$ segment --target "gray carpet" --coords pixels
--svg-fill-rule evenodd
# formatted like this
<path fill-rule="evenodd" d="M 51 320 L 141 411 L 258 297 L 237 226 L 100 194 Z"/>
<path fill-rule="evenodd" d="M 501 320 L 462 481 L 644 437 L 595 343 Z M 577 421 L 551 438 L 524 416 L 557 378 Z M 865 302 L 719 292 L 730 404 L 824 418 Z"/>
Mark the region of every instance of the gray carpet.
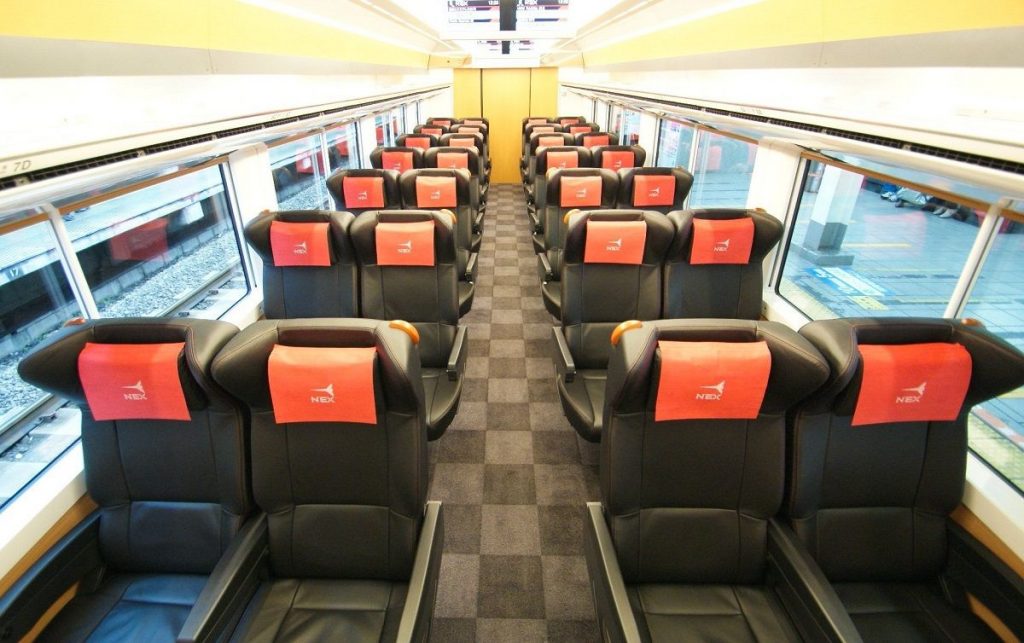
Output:
<path fill-rule="evenodd" d="M 582 535 L 585 501 L 598 499 L 597 446 L 579 440 L 563 415 L 555 388 L 551 331 L 554 320 L 544 310 L 522 188 L 518 185 L 493 185 L 490 192 L 473 310 L 461 320 L 469 327 L 469 355 L 460 412 L 446 434 L 430 446 L 431 472 L 430 499 L 444 501 L 445 545 L 431 640 L 441 642 L 478 641 L 599 641 L 583 550 Z"/>

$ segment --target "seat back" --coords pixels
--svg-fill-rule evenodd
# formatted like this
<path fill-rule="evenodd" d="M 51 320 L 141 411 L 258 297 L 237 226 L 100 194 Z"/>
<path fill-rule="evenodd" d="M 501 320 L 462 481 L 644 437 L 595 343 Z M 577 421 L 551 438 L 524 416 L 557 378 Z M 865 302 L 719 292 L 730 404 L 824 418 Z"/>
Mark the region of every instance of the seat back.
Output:
<path fill-rule="evenodd" d="M 428 117 L 425 122 L 428 125 L 439 125 L 450 129 L 454 126 L 462 123 L 462 119 L 458 119 L 453 117 Z"/>
<path fill-rule="evenodd" d="M 631 168 L 642 167 L 646 160 L 646 151 L 638 145 L 607 145 L 592 148 L 593 160 L 594 167 L 600 167 L 617 171 Z"/>
<path fill-rule="evenodd" d="M 581 122 L 579 123 L 568 124 L 564 125 L 564 131 L 573 135 L 574 136 L 581 133 L 599 132 L 601 127 L 593 123 L 587 123 Z"/>
<path fill-rule="evenodd" d="M 640 208 L 658 211 L 667 214 L 672 211 L 681 209 L 693 183 L 693 175 L 681 167 L 637 167 L 619 170 L 620 188 L 618 200 L 618 208 Z"/>
<path fill-rule="evenodd" d="M 423 366 L 441 368 L 445 366 L 454 340 L 459 318 L 458 279 L 455 234 L 449 213 L 441 211 L 406 210 L 370 212 L 361 215 L 353 224 L 351 234 L 359 266 L 362 317 L 377 319 L 402 319 L 414 324 L 420 335 L 419 351 Z"/>
<path fill-rule="evenodd" d="M 399 181 L 405 209 L 428 210 L 447 210 L 455 215 L 456 244 L 460 254 L 460 265 L 464 266 L 473 245 L 473 223 L 478 205 L 472 189 L 472 177 L 468 170 L 456 169 L 426 168 L 404 173 Z"/>
<path fill-rule="evenodd" d="M 401 209 L 401 197 L 398 185 L 399 172 L 393 170 L 371 169 L 339 169 L 326 179 L 326 185 L 337 210 L 351 212 L 354 216 L 366 210 L 377 209 Z"/>
<path fill-rule="evenodd" d="M 760 318 L 763 286 L 762 267 L 764 257 L 779 243 L 783 230 L 782 222 L 762 211 L 733 209 L 707 209 L 671 212 L 669 216 L 676 228 L 676 237 L 665 264 L 664 318 L 722 318 L 755 319 Z"/>
<path fill-rule="evenodd" d="M 418 147 L 400 146 L 379 146 L 370 152 L 370 163 L 373 168 L 396 171 L 400 174 L 411 169 L 419 169 L 423 167 L 423 156 L 424 150 Z"/>
<path fill-rule="evenodd" d="M 459 124 L 472 127 L 477 126 L 481 126 L 485 129 L 489 129 L 489 119 L 484 117 L 475 116 L 473 117 L 467 117 L 460 120 Z"/>
<path fill-rule="evenodd" d="M 623 576 L 628 583 L 749 584 L 762 582 L 766 561 L 767 523 L 783 503 L 786 412 L 822 384 L 828 375 L 828 366 L 812 345 L 781 323 L 747 321 L 665 320 L 643 323 L 640 328 L 623 332 L 609 360 L 600 465 L 601 496 Z"/>
<path fill-rule="evenodd" d="M 431 147 L 435 147 L 439 145 L 439 137 L 431 134 L 419 133 L 404 134 L 397 137 L 395 143 L 396 147 L 412 147 L 417 148 L 423 151 Z"/>
<path fill-rule="evenodd" d="M 479 134 L 483 137 L 485 144 L 488 142 L 489 136 L 489 130 L 487 126 L 482 124 L 461 124 L 450 127 L 450 134 L 462 134 L 466 135 L 471 134 Z"/>
<path fill-rule="evenodd" d="M 807 545 L 831 581 L 932 581 L 945 566 L 947 554 L 946 518 L 961 502 L 965 478 L 968 416 L 973 407 L 1024 384 L 1024 354 L 983 329 L 952 320 L 901 318 L 845 319 L 811 322 L 799 332 L 819 349 L 832 367 L 828 382 L 795 412 L 791 428 L 786 512 L 797 534 Z"/>
<path fill-rule="evenodd" d="M 610 132 L 594 131 L 592 132 L 587 132 L 574 135 L 574 139 L 573 144 L 589 148 L 618 145 L 619 140 L 619 136 L 617 132 Z"/>
<path fill-rule="evenodd" d="M 564 128 L 556 123 L 552 122 L 540 122 L 528 124 L 524 126 L 522 141 L 522 157 L 527 158 L 531 155 L 530 143 L 531 139 L 534 134 L 549 134 L 564 133 Z M 565 145 L 572 145 L 572 141 L 568 141 Z"/>
<path fill-rule="evenodd" d="M 244 235 L 251 248 L 258 254 L 263 263 L 264 314 L 271 319 L 318 317 L 350 317 L 358 315 L 357 269 L 347 230 L 354 216 L 348 212 L 312 211 L 264 211 L 245 226 Z"/>
<path fill-rule="evenodd" d="M 604 210 L 613 208 L 618 188 L 617 175 L 609 170 L 587 167 L 561 169 L 554 168 L 545 173 L 543 183 L 538 182 L 538 189 L 543 188 L 547 191 L 543 201 L 544 241 L 549 259 L 557 263 L 552 265 L 557 269 L 560 265 L 561 253 L 568 224 L 566 216 L 572 210 Z M 579 150 L 580 159 L 587 159 L 589 155 L 587 148 L 573 148 Z"/>
<path fill-rule="evenodd" d="M 486 143 L 484 135 L 479 133 L 458 133 L 448 133 L 440 137 L 438 145 L 450 147 L 467 147 L 475 150 L 482 156 L 486 156 Z"/>
<path fill-rule="evenodd" d="M 485 174 L 480 154 L 473 147 L 463 147 L 442 146 L 428 149 L 424 155 L 424 168 L 453 169 L 463 169 L 468 171 L 471 175 L 479 179 Z"/>
<path fill-rule="evenodd" d="M 534 131 L 529 135 L 527 153 L 528 157 L 535 157 L 537 153 L 538 148 L 546 147 L 575 146 L 572 136 L 564 132 L 538 132 Z"/>
<path fill-rule="evenodd" d="M 194 319 L 124 318 L 91 321 L 57 331 L 21 361 L 17 369 L 23 380 L 78 405 L 82 410 L 81 430 L 86 488 L 99 507 L 99 548 L 106 566 L 128 572 L 209 574 L 252 509 L 248 478 L 247 425 L 242 407 L 210 378 L 210 366 L 216 354 L 238 332 L 236 327 L 225 322 Z"/>
<path fill-rule="evenodd" d="M 524 135 L 528 126 L 533 125 L 558 124 L 557 122 L 550 117 L 534 116 L 529 116 L 522 119 L 522 128 Z"/>
<path fill-rule="evenodd" d="M 414 558 L 427 490 L 426 431 L 424 399 L 417 351 L 409 335 L 386 322 L 354 319 L 332 320 L 258 321 L 236 337 L 217 358 L 213 370 L 217 382 L 248 405 L 252 420 L 252 476 L 256 503 L 267 513 L 271 574 L 281 578 L 343 578 L 399 581 L 408 579 Z"/>
<path fill-rule="evenodd" d="M 552 120 L 565 127 L 572 125 L 577 125 L 586 124 L 586 119 L 581 116 L 559 116 Z"/>
<path fill-rule="evenodd" d="M 552 146 L 550 147 L 539 147 L 533 160 L 528 169 L 527 182 L 534 186 L 534 195 L 541 195 L 541 201 L 546 195 L 546 176 L 549 170 L 557 168 L 562 169 L 586 167 L 591 167 L 592 161 L 589 149 L 572 146 Z"/>
<path fill-rule="evenodd" d="M 660 213 L 637 211 L 612 210 L 595 212 L 582 212 L 570 216 L 566 235 L 561 287 L 561 320 L 564 334 L 577 367 L 583 369 L 602 369 L 607 367 L 611 332 L 620 323 L 628 319 L 649 320 L 657 319 L 660 313 L 661 285 L 661 265 L 673 237 L 672 224 Z"/>
<path fill-rule="evenodd" d="M 449 127 L 438 122 L 416 125 L 413 129 L 413 134 L 425 134 L 434 136 L 439 138 L 450 131 Z"/>

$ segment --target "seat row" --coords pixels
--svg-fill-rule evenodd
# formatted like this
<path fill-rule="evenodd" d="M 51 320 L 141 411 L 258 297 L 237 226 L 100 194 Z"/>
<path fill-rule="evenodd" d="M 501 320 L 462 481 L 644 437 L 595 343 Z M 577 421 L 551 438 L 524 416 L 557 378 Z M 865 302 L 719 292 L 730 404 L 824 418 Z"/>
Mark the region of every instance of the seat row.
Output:
<path fill-rule="evenodd" d="M 973 613 L 969 601 L 979 602 L 1001 622 L 1011 639 L 1024 633 L 1024 588 L 1018 575 L 949 517 L 961 503 L 965 479 L 968 417 L 973 407 L 1024 384 L 1024 354 L 976 325 L 941 319 L 885 318 L 810 322 L 798 332 L 773 322 L 717 320 L 629 321 L 599 339 L 610 347 L 608 378 L 600 411 L 605 419 L 600 460 L 600 502 L 589 503 L 584 546 L 604 641 L 998 641 L 998 637 Z"/>
<path fill-rule="evenodd" d="M 407 323 L 355 319 L 260 321 L 241 331 L 224 321 L 138 318 L 92 321 L 57 332 L 18 365 L 22 379 L 77 404 L 82 410 L 82 449 L 87 492 L 99 507 L 35 563 L 0 599 L 0 621 L 5 639 L 21 640 L 64 593 L 74 593 L 38 638 L 47 641 L 150 641 L 271 640 L 426 641 L 433 612 L 443 539 L 441 503 L 427 501 L 428 393 L 420 376 L 421 351 L 434 338 Z"/>
<path fill-rule="evenodd" d="M 418 352 L 421 360 L 417 371 L 425 397 L 430 440 L 439 438 L 450 424 L 458 408 L 462 390 L 468 346 L 466 326 L 459 324 L 460 309 L 467 298 L 472 300 L 472 284 L 457 279 L 464 269 L 460 267 L 450 213 L 443 211 L 405 210 L 397 211 L 366 211 L 356 217 L 346 212 L 312 211 L 263 212 L 246 226 L 245 237 L 263 263 L 263 311 L 268 319 L 342 318 L 401 319 L 412 324 L 420 338 Z"/>
<path fill-rule="evenodd" d="M 602 435 L 604 396 L 610 346 L 607 339 L 616 326 L 627 319 L 646 320 L 686 318 L 758 319 L 762 297 L 762 260 L 781 238 L 781 223 L 763 212 L 744 210 L 696 210 L 675 212 L 667 216 L 656 212 L 637 210 L 582 211 L 569 217 L 561 268 L 561 281 L 544 281 L 544 300 L 549 308 L 557 303 L 560 324 L 553 328 L 558 391 L 566 418 L 585 440 L 598 442 Z"/>
<path fill-rule="evenodd" d="M 391 170 L 401 175 L 408 171 L 425 168 L 460 169 L 468 172 L 471 177 L 471 190 L 476 194 L 482 217 L 489 191 L 489 177 L 484 158 L 471 146 L 439 146 L 423 149 L 407 146 L 382 146 L 370 151 L 370 166 L 377 170 Z"/>

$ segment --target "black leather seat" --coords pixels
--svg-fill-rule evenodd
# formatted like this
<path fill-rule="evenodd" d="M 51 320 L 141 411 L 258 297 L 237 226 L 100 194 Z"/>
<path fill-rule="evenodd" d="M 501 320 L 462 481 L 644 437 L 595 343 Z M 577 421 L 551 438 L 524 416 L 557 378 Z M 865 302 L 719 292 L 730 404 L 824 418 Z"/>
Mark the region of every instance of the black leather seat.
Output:
<path fill-rule="evenodd" d="M 425 120 L 426 125 L 440 125 L 444 127 L 449 128 L 462 123 L 462 119 L 458 119 L 453 117 L 430 117 Z"/>
<path fill-rule="evenodd" d="M 475 126 L 482 125 L 486 128 L 489 128 L 489 119 L 485 117 L 476 116 L 466 117 L 457 120 L 459 125 Z"/>
<path fill-rule="evenodd" d="M 721 318 L 758 319 L 761 314 L 763 280 L 762 266 L 765 256 L 775 248 L 782 236 L 784 225 L 777 219 L 759 210 L 708 209 L 671 212 L 669 216 L 676 228 L 676 238 L 666 260 L 665 269 L 663 318 Z"/>
<path fill-rule="evenodd" d="M 458 124 L 451 127 L 449 133 L 454 136 L 465 135 L 480 135 L 482 138 L 482 148 L 480 151 L 481 157 L 484 162 L 484 174 L 489 176 L 490 165 L 489 146 L 489 129 L 487 125 L 482 123 L 474 124 Z"/>
<path fill-rule="evenodd" d="M 471 190 L 475 191 L 477 195 L 476 201 L 481 205 L 474 226 L 474 233 L 479 233 L 484 205 L 486 200 L 489 184 L 484 166 L 484 162 L 479 153 L 472 147 L 449 147 L 443 146 L 429 149 L 424 153 L 424 168 L 454 169 L 465 169 L 471 174 Z"/>
<path fill-rule="evenodd" d="M 565 415 L 579 434 L 588 441 L 596 442 L 601 439 L 606 372 L 611 345 L 609 339 L 613 328 L 626 319 L 654 320 L 659 317 L 661 305 L 662 262 L 673 237 L 673 228 L 667 218 L 657 213 L 615 210 L 598 212 L 581 212 L 570 217 L 566 236 L 561 286 L 561 326 L 555 326 L 557 385 Z"/>
<path fill-rule="evenodd" d="M 790 531 L 771 521 L 783 501 L 787 412 L 828 378 L 828 366 L 815 348 L 784 325 L 768 322 L 692 320 L 666 320 L 654 322 L 628 322 L 619 328 L 609 364 L 600 465 L 601 503 L 588 503 L 585 549 L 605 641 L 819 641 L 840 639 L 835 631 L 818 629 L 821 621 L 845 625 L 845 632 L 853 630 L 836 597 L 804 551 L 784 555 L 798 543 Z M 820 611 L 814 618 L 802 610 L 809 605 Z M 802 607 L 790 613 L 792 603 Z"/>
<path fill-rule="evenodd" d="M 432 123 L 416 125 L 413 129 L 413 134 L 428 134 L 439 138 L 443 135 L 449 133 L 449 127 L 436 122 Z"/>
<path fill-rule="evenodd" d="M 477 263 L 478 252 L 482 241 L 479 201 L 473 187 L 472 177 L 468 170 L 455 169 L 425 168 L 403 174 L 399 182 L 405 209 L 426 210 L 447 210 L 455 216 L 456 245 L 458 252 L 459 277 L 461 281 L 471 285 L 475 280 L 478 272 Z M 472 288 L 463 287 L 460 308 L 464 314 L 470 309 Z"/>
<path fill-rule="evenodd" d="M 528 212 L 535 231 L 543 231 L 544 226 L 543 215 L 547 192 L 547 176 L 550 171 L 556 169 L 585 168 L 593 166 L 590 151 L 585 148 L 572 146 L 539 147 L 529 169 L 531 173 L 527 178 L 525 186 L 527 196 Z"/>
<path fill-rule="evenodd" d="M 646 160 L 646 151 L 640 145 L 607 145 L 592 148 L 593 166 L 609 169 L 616 172 L 626 169 L 642 167 Z"/>
<path fill-rule="evenodd" d="M 416 327 L 420 336 L 419 350 L 430 440 L 439 438 L 454 418 L 462 391 L 467 353 L 466 327 L 458 324 L 460 299 L 454 232 L 448 213 L 433 211 L 390 211 L 364 214 L 355 221 L 351 233 L 359 265 L 362 317 L 381 319 L 404 319 Z M 397 245 L 412 242 L 407 248 L 413 253 L 392 252 L 387 245 L 390 240 Z M 433 243 L 433 252 L 417 257 L 421 241 L 425 244 Z M 433 240 L 423 229 L 424 223 L 433 225 Z M 407 264 L 402 254 L 417 258 L 413 264 Z"/>
<path fill-rule="evenodd" d="M 243 235 L 263 262 L 263 309 L 266 317 L 272 319 L 319 317 L 358 317 L 358 279 L 354 255 L 348 233 L 354 215 L 347 212 L 321 211 L 294 211 L 268 212 L 262 213 L 247 224 Z"/>
<path fill-rule="evenodd" d="M 523 121 L 521 142 L 522 146 L 520 164 L 520 171 L 522 180 L 525 185 L 528 170 L 529 148 L 530 137 L 535 133 L 560 133 L 564 132 L 564 128 L 549 119 L 543 118 L 531 118 L 528 123 L 526 118 Z"/>
<path fill-rule="evenodd" d="M 400 147 L 413 147 L 424 151 L 432 147 L 437 147 L 439 144 L 439 137 L 431 134 L 422 134 L 412 133 L 398 136 L 395 141 L 395 146 Z"/>
<path fill-rule="evenodd" d="M 585 147 L 589 149 L 601 146 L 609 146 L 618 145 L 619 137 L 617 132 L 611 132 L 598 131 L 594 132 L 585 132 L 574 135 L 572 144 Z"/>
<path fill-rule="evenodd" d="M 586 119 L 581 116 L 556 116 L 553 120 L 563 127 L 568 127 L 574 125 L 586 124 Z"/>
<path fill-rule="evenodd" d="M 638 208 L 657 211 L 667 214 L 672 211 L 682 209 L 693 183 L 693 176 L 681 167 L 637 167 L 630 169 L 619 170 L 620 188 L 618 200 L 618 208 Z"/>
<path fill-rule="evenodd" d="M 6 640 L 20 640 L 57 599 L 78 582 L 78 592 L 41 634 L 39 641 L 175 641 L 225 550 L 230 546 L 252 510 L 248 477 L 248 431 L 243 408 L 210 379 L 210 366 L 216 354 L 238 331 L 226 322 L 191 319 L 128 318 L 92 321 L 58 331 L 19 363 L 19 374 L 26 382 L 76 403 L 82 410 L 82 446 L 86 488 L 99 508 L 40 558 L 0 600 L 0 630 Z"/>
<path fill-rule="evenodd" d="M 539 148 L 548 147 L 555 147 L 574 146 L 573 137 L 565 132 L 558 131 L 550 132 L 546 131 L 549 126 L 542 125 L 538 126 L 534 125 L 527 128 L 529 132 L 524 149 L 524 154 L 521 164 L 524 186 L 525 191 L 527 185 L 531 185 L 535 174 L 535 158 Z"/>
<path fill-rule="evenodd" d="M 1024 384 L 1024 354 L 983 329 L 951 320 L 904 318 L 862 318 L 811 322 L 799 332 L 820 350 L 832 368 L 827 384 L 797 410 L 791 430 L 788 496 L 784 513 L 834 585 L 864 641 L 994 641 L 999 639 L 966 608 L 965 591 L 977 597 L 1020 636 L 1024 633 L 1024 597 L 1019 576 L 997 565 L 994 556 L 977 554 L 985 549 L 948 518 L 961 502 L 965 480 L 968 417 L 972 407 Z"/>
<path fill-rule="evenodd" d="M 336 209 L 357 215 L 364 211 L 384 209 L 401 209 L 401 196 L 398 185 L 399 171 L 378 169 L 339 169 L 326 178 L 326 186 L 333 200 Z M 398 154 L 413 154 L 404 152 Z"/>
<path fill-rule="evenodd" d="M 457 133 L 446 133 L 439 138 L 439 145 L 446 147 L 466 147 L 475 150 L 481 157 L 483 165 L 484 176 L 489 177 L 491 163 L 490 165 L 489 152 L 486 136 L 482 133 L 459 132 Z"/>
<path fill-rule="evenodd" d="M 256 504 L 266 513 L 260 520 L 261 531 L 231 558 L 236 578 L 249 581 L 244 591 L 224 593 L 217 608 L 241 614 L 232 641 L 425 641 L 431 624 L 444 533 L 440 503 L 427 503 L 427 430 L 417 351 L 412 337 L 397 323 L 372 320 L 317 320 L 260 321 L 248 327 L 219 354 L 214 366 L 215 380 L 249 406 L 252 420 L 252 473 Z"/>
<path fill-rule="evenodd" d="M 596 124 L 580 122 L 579 123 L 567 124 L 563 126 L 566 132 L 567 132 L 574 136 L 581 133 L 586 133 L 599 132 L 601 127 Z"/>
<path fill-rule="evenodd" d="M 561 280 L 564 241 L 571 213 L 577 211 L 611 210 L 617 190 L 617 177 L 613 171 L 596 168 L 577 169 L 555 170 L 550 172 L 546 188 L 547 192 L 543 213 L 543 232 L 533 236 L 534 247 L 538 254 L 538 267 L 541 280 L 542 295 L 546 310 L 555 317 L 561 317 Z"/>
<path fill-rule="evenodd" d="M 423 156 L 424 150 L 419 147 L 401 146 L 380 146 L 372 150 L 369 155 L 371 167 L 375 169 L 383 169 L 396 171 L 400 174 L 411 169 L 419 169 L 423 167 Z"/>

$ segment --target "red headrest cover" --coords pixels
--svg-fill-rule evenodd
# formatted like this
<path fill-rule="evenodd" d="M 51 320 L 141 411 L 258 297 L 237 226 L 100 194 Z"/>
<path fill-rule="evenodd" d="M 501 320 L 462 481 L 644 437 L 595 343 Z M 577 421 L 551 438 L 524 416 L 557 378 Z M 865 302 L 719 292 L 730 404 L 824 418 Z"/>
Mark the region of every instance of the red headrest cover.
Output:
<path fill-rule="evenodd" d="M 328 236 L 329 232 L 329 224 L 325 222 L 299 223 L 272 221 L 270 228 L 270 243 L 275 266 L 331 266 Z"/>
<path fill-rule="evenodd" d="M 97 421 L 135 419 L 158 420 L 189 420 L 190 416 L 179 377 L 178 362 L 186 343 L 136 344 L 102 344 L 87 342 L 78 357 L 78 372 L 89 408 Z"/>
<path fill-rule="evenodd" d="M 694 229 L 690 260 L 690 264 L 748 264 L 753 243 L 754 229 L 753 220 L 749 218 L 716 220 L 694 218 L 692 221 Z"/>
<path fill-rule="evenodd" d="M 442 152 L 437 154 L 437 167 L 442 168 L 447 168 L 468 169 L 469 165 L 468 161 L 469 159 L 468 155 L 464 153 L 452 152 Z"/>
<path fill-rule="evenodd" d="M 397 152 L 391 151 L 382 153 L 382 163 L 383 169 L 395 170 L 401 173 L 413 169 L 413 152 Z M 417 147 L 411 144 L 407 138 L 406 143 L 413 147 Z"/>
<path fill-rule="evenodd" d="M 658 341 L 661 357 L 661 368 L 655 410 L 655 421 L 698 419 L 753 419 L 758 416 L 771 371 L 771 355 L 766 342 L 692 342 Z"/>
<path fill-rule="evenodd" d="M 669 206 L 673 204 L 675 193 L 675 177 L 670 175 L 636 175 L 634 180 L 633 205 L 638 207 L 643 206 Z"/>
<path fill-rule="evenodd" d="M 403 140 L 406 146 L 419 148 L 425 150 L 430 148 L 431 144 L 430 138 L 426 136 L 408 136 Z"/>
<path fill-rule="evenodd" d="M 642 221 L 600 221 L 588 220 L 586 242 L 584 254 L 584 263 L 624 264 L 639 265 L 643 260 L 646 237 L 646 223 Z"/>
<path fill-rule="evenodd" d="M 396 223 L 393 222 L 377 223 L 375 234 L 375 242 L 378 265 L 389 266 L 431 266 L 435 265 L 434 240 L 434 224 L 431 220 L 420 222 Z"/>
<path fill-rule="evenodd" d="M 948 421 L 956 419 L 960 412 L 971 380 L 972 362 L 969 352 L 960 344 L 940 343 L 923 343 L 900 345 L 859 345 L 863 369 L 861 385 L 852 421 L 853 426 L 886 423 L 928 421 Z"/>
<path fill-rule="evenodd" d="M 457 207 L 456 178 L 451 176 L 418 176 L 416 180 L 417 208 L 452 208 Z"/>
<path fill-rule="evenodd" d="M 346 177 L 343 182 L 343 189 L 346 207 L 359 209 L 368 208 L 384 208 L 384 198 L 383 177 Z"/>
<path fill-rule="evenodd" d="M 562 177 L 560 188 L 560 207 L 587 207 L 600 206 L 603 184 L 600 176 L 588 176 L 574 177 Z"/>
<path fill-rule="evenodd" d="M 583 146 L 589 148 L 602 145 L 610 145 L 610 136 L 607 134 L 597 134 L 599 135 L 585 136 L 583 138 Z"/>
<path fill-rule="evenodd" d="M 373 383 L 376 348 L 299 347 L 275 345 L 268 360 L 268 378 L 275 420 L 279 424 L 298 422 L 343 422 L 376 424 L 375 392 Z"/>
<path fill-rule="evenodd" d="M 602 167 L 605 168 L 615 170 L 634 167 L 635 157 L 634 152 L 624 151 L 611 151 L 602 153 Z"/>
<path fill-rule="evenodd" d="M 579 156 L 577 152 L 571 151 L 559 151 L 557 152 L 549 152 L 547 155 L 547 166 L 549 171 L 554 168 L 578 168 Z"/>

